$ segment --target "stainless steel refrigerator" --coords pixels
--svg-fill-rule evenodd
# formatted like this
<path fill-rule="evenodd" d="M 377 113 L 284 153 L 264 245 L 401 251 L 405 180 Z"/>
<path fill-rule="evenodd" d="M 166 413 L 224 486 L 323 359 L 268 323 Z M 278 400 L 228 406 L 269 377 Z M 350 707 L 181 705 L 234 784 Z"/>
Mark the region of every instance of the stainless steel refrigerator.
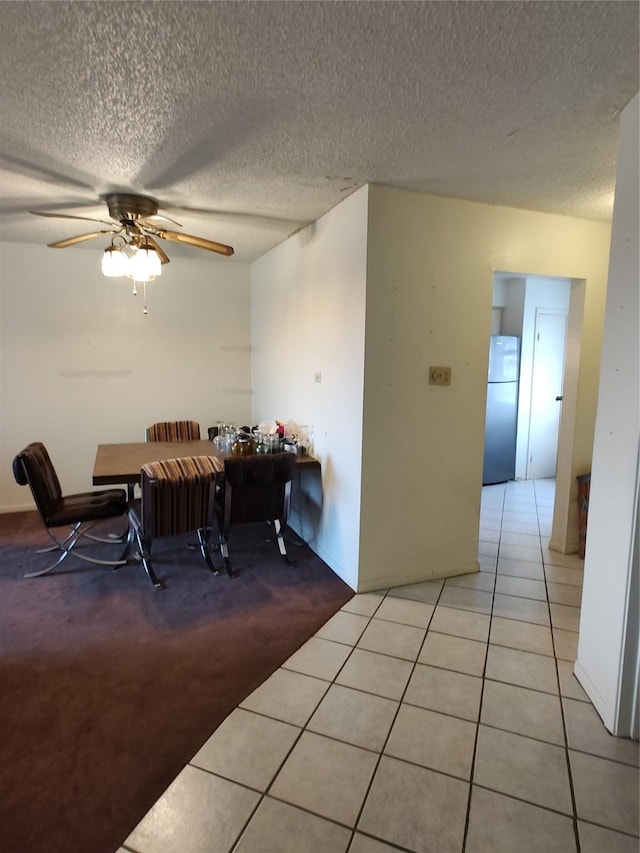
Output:
<path fill-rule="evenodd" d="M 483 475 L 483 485 L 501 483 L 515 478 L 516 440 L 518 403 L 519 357 L 520 338 L 513 336 L 491 336 L 490 343 L 486 415 Z"/>

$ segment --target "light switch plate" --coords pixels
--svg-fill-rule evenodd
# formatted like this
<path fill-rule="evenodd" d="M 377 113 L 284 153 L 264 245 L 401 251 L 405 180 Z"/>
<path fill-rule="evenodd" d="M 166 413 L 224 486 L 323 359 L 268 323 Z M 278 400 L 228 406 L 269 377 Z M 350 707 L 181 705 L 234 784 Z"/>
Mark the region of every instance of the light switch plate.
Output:
<path fill-rule="evenodd" d="M 436 385 L 447 386 L 451 384 L 451 367 L 445 366 L 430 366 L 429 371 L 429 385 Z"/>

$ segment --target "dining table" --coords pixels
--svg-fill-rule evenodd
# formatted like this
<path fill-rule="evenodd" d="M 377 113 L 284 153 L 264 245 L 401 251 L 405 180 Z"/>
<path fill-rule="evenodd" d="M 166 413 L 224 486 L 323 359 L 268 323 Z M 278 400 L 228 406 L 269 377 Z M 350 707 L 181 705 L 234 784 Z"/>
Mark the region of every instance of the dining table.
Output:
<path fill-rule="evenodd" d="M 225 459 L 233 455 L 230 451 L 224 452 L 217 449 L 212 441 L 204 440 L 170 442 L 143 442 L 104 444 L 98 444 L 93 472 L 93 486 L 125 484 L 131 488 L 140 482 L 140 469 L 144 464 L 173 458 L 182 458 L 192 456 L 204 456 L 216 458 L 221 464 L 220 468 L 222 472 Z M 319 470 L 321 466 L 320 461 L 313 456 L 296 454 L 295 470 L 301 473 L 308 470 Z"/>

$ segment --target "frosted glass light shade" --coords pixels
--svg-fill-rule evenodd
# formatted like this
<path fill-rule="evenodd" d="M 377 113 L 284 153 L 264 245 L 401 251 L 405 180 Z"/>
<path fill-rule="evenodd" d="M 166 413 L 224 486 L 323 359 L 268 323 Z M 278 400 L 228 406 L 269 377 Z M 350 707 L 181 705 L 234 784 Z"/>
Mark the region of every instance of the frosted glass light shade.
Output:
<path fill-rule="evenodd" d="M 138 248 L 129 260 L 126 273 L 128 277 L 141 282 L 149 281 L 161 274 L 161 262 L 157 253 L 154 249 L 144 248 Z"/>
<path fill-rule="evenodd" d="M 108 277 L 116 277 L 126 275 L 128 261 L 126 256 L 120 248 L 112 246 L 106 249 L 102 257 L 102 273 Z"/>

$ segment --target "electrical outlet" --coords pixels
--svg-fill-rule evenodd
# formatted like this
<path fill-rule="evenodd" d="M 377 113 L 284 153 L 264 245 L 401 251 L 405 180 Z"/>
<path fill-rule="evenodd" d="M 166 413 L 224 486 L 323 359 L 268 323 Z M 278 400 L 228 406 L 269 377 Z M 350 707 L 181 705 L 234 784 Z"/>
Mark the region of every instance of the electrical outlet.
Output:
<path fill-rule="evenodd" d="M 321 372 L 315 372 L 314 375 L 314 382 L 317 383 L 321 383 L 322 379 L 322 376 Z"/>
<path fill-rule="evenodd" d="M 451 367 L 441 366 L 430 366 L 429 371 L 429 385 L 436 385 L 447 386 L 451 384 Z"/>

